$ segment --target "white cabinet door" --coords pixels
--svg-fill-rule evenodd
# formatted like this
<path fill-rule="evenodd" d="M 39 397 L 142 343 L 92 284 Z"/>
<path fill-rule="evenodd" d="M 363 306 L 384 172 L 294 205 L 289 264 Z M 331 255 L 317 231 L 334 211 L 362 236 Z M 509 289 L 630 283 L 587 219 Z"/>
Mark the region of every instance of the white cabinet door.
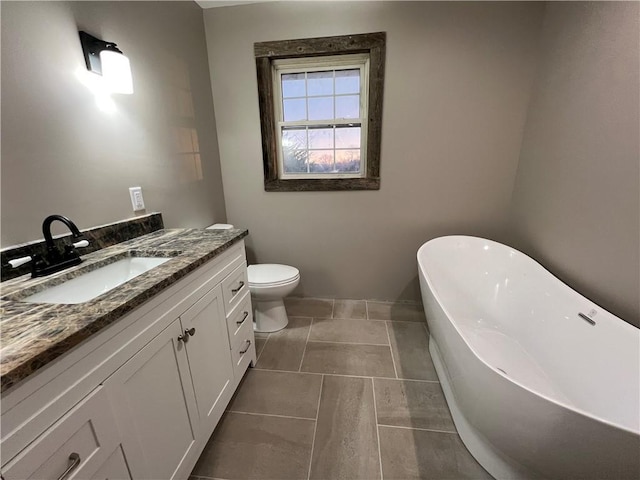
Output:
<path fill-rule="evenodd" d="M 122 444 L 127 463 L 134 479 L 173 479 L 185 461 L 191 462 L 198 433 L 197 409 L 190 377 L 185 345 L 183 331 L 178 318 L 112 375 L 104 384 L 108 391 L 121 435 Z"/>
<path fill-rule="evenodd" d="M 208 437 L 223 413 L 225 408 L 233 393 L 233 371 L 223 303 L 222 288 L 218 286 L 210 291 L 190 308 L 180 317 L 185 334 L 192 332 L 186 343 L 186 348 L 202 432 Z"/>
<path fill-rule="evenodd" d="M 99 468 L 91 477 L 94 480 L 132 480 L 129 470 L 128 470 L 121 446 L 118 446 L 111 455 Z"/>

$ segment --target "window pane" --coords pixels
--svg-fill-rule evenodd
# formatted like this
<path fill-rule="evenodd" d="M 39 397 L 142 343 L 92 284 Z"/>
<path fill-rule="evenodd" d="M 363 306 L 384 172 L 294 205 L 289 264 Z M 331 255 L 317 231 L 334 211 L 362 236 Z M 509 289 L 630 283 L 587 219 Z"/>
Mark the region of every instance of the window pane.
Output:
<path fill-rule="evenodd" d="M 323 72 L 310 72 L 307 74 L 308 82 L 308 96 L 333 95 L 333 71 Z"/>
<path fill-rule="evenodd" d="M 309 148 L 314 149 L 333 149 L 334 145 L 333 128 L 309 128 Z"/>
<path fill-rule="evenodd" d="M 335 167 L 337 172 L 351 172 L 351 173 L 360 171 L 360 150 L 336 150 L 336 156 L 335 158 L 336 162 Z"/>
<path fill-rule="evenodd" d="M 334 118 L 333 105 L 333 97 L 318 97 L 314 98 L 308 98 L 309 110 L 309 120 L 325 120 Z"/>
<path fill-rule="evenodd" d="M 336 148 L 360 148 L 361 136 L 361 127 L 336 127 L 335 134 L 335 144 Z"/>
<path fill-rule="evenodd" d="M 301 97 L 305 96 L 305 73 L 297 73 L 295 74 L 284 74 L 281 76 L 282 86 L 282 93 L 284 98 L 293 97 Z"/>
<path fill-rule="evenodd" d="M 336 97 L 336 118 L 359 118 L 359 95 L 348 96 L 344 96 Z"/>
<path fill-rule="evenodd" d="M 288 147 L 283 147 L 283 165 L 284 173 L 307 173 L 307 150 L 300 150 Z"/>
<path fill-rule="evenodd" d="M 307 149 L 307 138 L 306 129 L 284 128 L 282 132 L 282 142 L 283 148 L 303 149 Z"/>
<path fill-rule="evenodd" d="M 335 72 L 335 84 L 336 94 L 341 94 L 360 93 L 360 69 L 355 69 L 353 70 L 340 70 Z"/>
<path fill-rule="evenodd" d="M 284 109 L 284 121 L 289 121 L 306 120 L 307 118 L 306 110 L 305 99 L 283 99 Z"/>
<path fill-rule="evenodd" d="M 330 173 L 334 170 L 333 163 L 334 154 L 333 150 L 314 150 L 309 152 L 309 171 L 313 173 Z"/>

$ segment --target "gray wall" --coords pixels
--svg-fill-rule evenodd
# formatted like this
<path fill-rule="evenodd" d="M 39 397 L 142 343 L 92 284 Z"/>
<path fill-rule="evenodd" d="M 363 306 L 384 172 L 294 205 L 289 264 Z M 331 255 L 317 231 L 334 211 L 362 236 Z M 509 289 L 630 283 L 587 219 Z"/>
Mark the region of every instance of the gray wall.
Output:
<path fill-rule="evenodd" d="M 130 186 L 142 185 L 147 211 L 161 211 L 167 227 L 203 226 L 212 222 L 226 220 L 201 7 L 192 2 L 2 2 L 2 180 L 2 246 L 42 238 L 41 221 L 50 213 L 67 214 L 81 229 L 134 216 L 127 191 Z M 92 92 L 82 84 L 76 74 L 87 73 L 78 36 L 80 28 L 118 45 L 131 60 L 135 94 L 114 96 L 116 111 L 107 113 L 98 109 Z M 201 171 L 196 168 L 195 152 L 200 152 Z"/>
<path fill-rule="evenodd" d="M 499 237 L 506 223 L 537 54 L 537 46 L 544 8 L 542 3 L 330 2 L 277 3 L 205 9 L 205 23 L 228 220 L 251 230 L 248 245 L 252 260 L 292 264 L 301 270 L 302 280 L 298 295 L 390 299 L 419 299 L 415 253 L 422 243 L 438 235 L 460 233 Z M 381 187 L 380 191 L 350 192 L 268 193 L 264 191 L 255 62 L 253 42 L 377 31 L 387 31 L 387 64 L 382 133 Z"/>
<path fill-rule="evenodd" d="M 541 62 L 530 104 L 511 211 L 514 243 L 539 261 L 568 284 L 608 310 L 640 327 L 640 225 L 640 117 L 639 79 L 640 67 L 639 31 L 640 5 L 635 2 L 555 3 L 548 4 L 544 25 Z"/>

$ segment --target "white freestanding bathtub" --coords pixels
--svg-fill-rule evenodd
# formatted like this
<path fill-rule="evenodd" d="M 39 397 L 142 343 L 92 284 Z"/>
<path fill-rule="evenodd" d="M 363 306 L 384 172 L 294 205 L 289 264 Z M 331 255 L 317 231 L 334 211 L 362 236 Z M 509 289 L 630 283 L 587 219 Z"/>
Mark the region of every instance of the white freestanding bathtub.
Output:
<path fill-rule="evenodd" d="M 422 297 L 430 333 L 430 351 L 450 409 L 461 438 L 471 453 L 488 472 L 498 479 L 640 479 L 640 330 L 599 307 L 565 285 L 535 261 L 517 250 L 489 240 L 465 236 L 448 236 L 434 239 L 424 244 L 417 253 Z"/>

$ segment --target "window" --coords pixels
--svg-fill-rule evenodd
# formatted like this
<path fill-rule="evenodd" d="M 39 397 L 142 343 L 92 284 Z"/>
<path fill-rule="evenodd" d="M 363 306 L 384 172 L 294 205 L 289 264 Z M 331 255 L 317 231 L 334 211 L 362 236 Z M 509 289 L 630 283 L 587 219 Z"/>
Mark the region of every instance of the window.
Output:
<path fill-rule="evenodd" d="M 265 180 L 265 191 L 346 190 L 379 189 L 381 115 L 385 36 L 384 32 L 383 33 L 259 43 L 255 44 Z"/>
<path fill-rule="evenodd" d="M 361 147 L 366 144 L 368 72 L 369 59 L 367 55 L 345 55 L 325 57 L 302 62 L 298 60 L 280 60 L 274 62 L 275 118 L 277 123 L 278 157 L 278 169 L 281 179 L 324 178 L 363 178 L 366 174 L 366 150 Z"/>

